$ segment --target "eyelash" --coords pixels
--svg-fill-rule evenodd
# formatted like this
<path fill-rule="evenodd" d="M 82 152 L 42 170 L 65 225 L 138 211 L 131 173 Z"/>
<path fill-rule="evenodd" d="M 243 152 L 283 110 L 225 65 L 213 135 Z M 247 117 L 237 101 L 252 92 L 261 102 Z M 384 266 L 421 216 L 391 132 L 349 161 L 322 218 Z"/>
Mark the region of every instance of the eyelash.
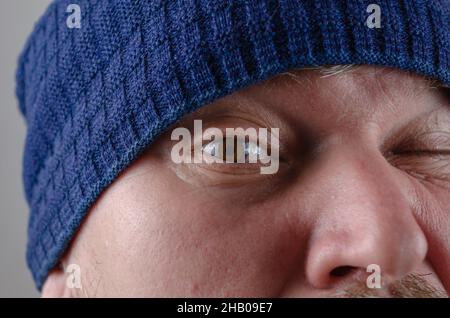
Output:
<path fill-rule="evenodd" d="M 450 157 L 450 150 L 421 150 L 419 149 L 417 150 L 395 151 L 391 153 L 393 154 L 391 155 L 398 156 L 418 156 L 416 157 L 425 156 L 445 156 L 449 155 Z"/>
<path fill-rule="evenodd" d="M 394 152 L 387 158 L 391 165 L 409 174 L 416 179 L 425 180 L 443 181 L 446 185 L 450 180 L 450 151 L 422 150 L 406 150 L 408 151 Z"/>

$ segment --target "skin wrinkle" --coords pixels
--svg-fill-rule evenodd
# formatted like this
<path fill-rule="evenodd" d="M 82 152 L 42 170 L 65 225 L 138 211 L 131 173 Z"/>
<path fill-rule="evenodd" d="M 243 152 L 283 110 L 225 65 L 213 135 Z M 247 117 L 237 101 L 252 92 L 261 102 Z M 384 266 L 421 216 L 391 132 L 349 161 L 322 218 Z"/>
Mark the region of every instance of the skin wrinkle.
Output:
<path fill-rule="evenodd" d="M 353 75 L 351 77 L 359 81 L 359 77 L 365 81 L 363 77 L 368 77 L 372 76 L 377 73 L 377 71 L 361 72 L 356 72 L 361 68 L 356 66 L 349 68 L 344 67 L 346 66 L 337 66 L 336 69 L 329 71 L 326 76 L 321 76 L 315 79 L 314 82 L 310 79 L 310 76 L 302 76 L 301 78 L 307 79 L 308 83 L 313 83 L 314 87 L 319 89 L 321 84 L 319 83 L 324 80 L 329 80 L 329 77 L 335 77 L 340 80 L 335 83 L 341 86 L 343 82 L 348 82 L 350 87 L 353 85 L 351 81 L 348 80 L 349 78 L 348 74 L 352 73 Z M 351 111 L 347 106 L 348 100 L 354 98 L 354 92 L 351 90 L 344 91 L 343 95 L 339 94 L 335 94 L 332 90 L 328 90 L 324 93 L 329 94 L 330 100 L 334 99 L 334 103 L 338 106 L 333 107 L 339 107 L 340 112 L 336 120 L 339 124 L 344 121 L 344 119 L 348 118 Z M 292 75 L 297 77 L 296 83 L 302 83 L 299 76 L 305 72 L 303 71 L 299 71 L 296 73 L 292 73 Z M 326 68 L 320 68 L 318 69 L 321 73 L 325 72 Z M 354 122 L 355 129 L 359 122 Z"/>
<path fill-rule="evenodd" d="M 408 191 L 412 191 L 414 195 L 408 196 L 412 198 L 411 206 L 417 221 L 423 229 L 428 242 L 431 242 L 429 246 L 429 253 L 433 252 L 435 245 L 447 246 L 447 252 L 450 245 L 450 240 L 447 235 L 443 236 L 441 243 L 434 238 L 435 234 L 440 232 L 440 228 L 447 222 L 449 216 L 444 216 L 438 213 L 440 211 L 445 211 L 445 209 L 442 205 L 432 193 L 429 188 L 425 188 L 420 186 L 421 181 L 408 176 L 411 180 L 411 186 Z M 438 270 L 442 261 L 441 259 L 437 260 L 431 259 L 430 262 L 433 268 L 437 269 L 437 274 L 444 273 L 440 276 L 445 280 L 450 281 L 449 277 L 445 271 L 449 268 L 445 266 L 443 270 Z M 450 264 L 450 260 L 446 263 Z M 443 256 L 447 256 L 444 253 Z"/>
<path fill-rule="evenodd" d="M 406 147 L 410 146 L 415 147 L 418 141 L 421 142 L 421 137 L 435 129 L 430 121 L 433 117 L 438 118 L 437 113 L 445 109 L 445 108 L 438 106 L 438 110 L 433 110 L 424 112 L 412 119 L 409 124 L 404 127 L 400 128 L 397 126 L 390 130 L 383 142 L 381 147 L 383 152 L 387 158 L 391 158 L 396 152 L 404 152 Z M 430 143 L 426 142 L 425 146 L 428 147 Z M 420 124 L 421 120 L 425 123 Z M 425 117 L 425 120 L 421 119 Z M 388 149 L 394 149 L 391 151 Z"/>
<path fill-rule="evenodd" d="M 392 98 L 387 92 L 385 87 L 381 81 L 380 77 L 376 77 L 376 81 L 375 82 L 381 93 L 385 98 L 385 100 L 388 102 L 384 105 L 387 105 L 389 109 L 392 113 L 395 113 L 395 109 L 396 109 L 395 103 L 392 99 Z"/>
<path fill-rule="evenodd" d="M 407 128 L 408 138 L 403 137 L 399 144 L 396 151 L 391 154 L 388 159 L 396 166 L 401 166 L 401 168 L 416 177 L 426 181 L 430 175 L 434 179 L 448 181 L 450 180 L 450 157 L 446 148 L 450 149 L 450 132 L 444 131 L 444 126 L 450 127 L 450 121 L 441 125 L 439 121 L 439 114 L 443 115 L 442 108 L 425 115 L 424 125 L 414 123 Z M 429 157 L 430 163 L 423 167 L 423 173 L 417 172 L 417 166 L 422 162 L 424 157 Z M 403 159 L 408 154 L 407 160 Z M 445 118 L 445 116 L 440 117 Z"/>
<path fill-rule="evenodd" d="M 437 296 L 440 290 L 450 289 L 450 240 L 445 236 L 450 226 L 448 221 L 449 190 L 436 184 L 450 181 L 438 180 L 449 166 L 426 155 L 413 157 L 401 151 L 417 150 L 419 146 L 442 147 L 450 113 L 436 90 L 423 89 L 425 80 L 395 70 L 361 66 L 344 66 L 326 70 L 294 71 L 251 86 L 215 102 L 186 117 L 168 130 L 104 192 L 91 210 L 65 257 L 65 263 L 77 262 L 88 272 L 87 290 L 76 296 L 140 296 L 308 297 Z M 266 178 L 256 174 L 251 176 L 233 168 L 216 166 L 212 172 L 198 164 L 174 164 L 169 157 L 171 148 L 170 131 L 176 127 L 192 127 L 193 119 L 203 119 L 204 127 L 213 126 L 267 126 L 280 128 L 280 153 L 286 163 L 279 173 Z M 365 266 L 376 261 L 381 265 L 385 290 L 374 292 L 363 288 L 367 275 Z M 55 269 L 49 279 L 49 283 L 65 274 Z M 353 269 L 347 272 L 337 270 L 345 265 Z M 420 171 L 426 178 L 415 176 Z"/>
<path fill-rule="evenodd" d="M 413 202 L 409 204 L 414 212 L 413 214 L 416 221 L 421 225 L 421 221 L 419 215 L 424 213 L 418 213 L 418 211 L 423 211 L 423 202 L 431 202 L 430 198 L 424 198 L 420 193 L 418 184 L 422 181 L 416 179 L 406 172 L 402 171 L 397 171 L 397 172 L 405 175 L 409 180 L 410 184 L 406 187 L 399 185 L 400 188 L 412 189 L 414 194 L 406 196 L 413 198 Z M 434 210 L 431 207 L 426 209 L 429 213 L 423 217 L 429 219 L 430 216 L 439 215 L 438 213 L 429 212 Z M 427 236 L 427 242 L 433 241 L 428 238 L 427 233 L 429 232 L 425 232 L 425 236 Z M 425 188 L 420 189 L 427 191 L 429 190 Z M 443 207 L 438 210 L 444 211 Z M 399 168 L 393 167 L 394 170 Z M 422 229 L 427 227 L 421 226 Z M 423 199 L 417 199 L 421 197 Z M 438 222 L 433 224 L 439 224 Z M 426 274 L 429 275 L 430 273 Z M 412 186 L 409 185 L 412 184 Z"/>

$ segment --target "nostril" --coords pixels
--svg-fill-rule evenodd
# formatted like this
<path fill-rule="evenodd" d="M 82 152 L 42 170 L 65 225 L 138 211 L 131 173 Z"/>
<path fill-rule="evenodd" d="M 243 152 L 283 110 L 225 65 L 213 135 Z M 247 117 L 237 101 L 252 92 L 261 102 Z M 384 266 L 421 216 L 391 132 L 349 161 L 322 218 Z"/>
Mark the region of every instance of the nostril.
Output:
<path fill-rule="evenodd" d="M 341 266 L 334 268 L 330 273 L 331 276 L 336 277 L 341 277 L 346 276 L 353 272 L 356 268 L 352 266 Z"/>

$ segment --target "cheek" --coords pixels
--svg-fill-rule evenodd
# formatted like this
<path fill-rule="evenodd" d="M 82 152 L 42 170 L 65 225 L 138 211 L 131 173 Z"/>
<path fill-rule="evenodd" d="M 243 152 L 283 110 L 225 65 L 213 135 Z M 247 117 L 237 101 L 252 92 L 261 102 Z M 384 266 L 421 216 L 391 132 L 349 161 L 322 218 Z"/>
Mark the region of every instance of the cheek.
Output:
<path fill-rule="evenodd" d="M 273 296 L 280 290 L 289 268 L 295 260 L 298 247 L 292 244 L 294 240 L 279 212 L 280 202 L 271 202 L 263 204 L 239 202 L 221 194 L 217 195 L 206 189 L 192 188 L 170 174 L 166 175 L 160 171 L 158 176 L 151 174 L 152 178 L 140 177 L 112 188 L 105 196 L 105 203 L 98 206 L 95 219 L 96 227 L 108 228 L 102 235 L 103 242 L 108 241 L 108 248 L 102 243 L 105 259 L 102 266 L 123 294 L 133 293 L 138 296 L 253 296 L 260 295 Z"/>
<path fill-rule="evenodd" d="M 449 190 L 432 184 L 424 183 L 416 183 L 415 200 L 414 208 L 418 222 L 427 237 L 429 249 L 427 257 L 434 268 L 439 278 L 447 290 L 450 290 L 450 199 L 450 195 Z"/>

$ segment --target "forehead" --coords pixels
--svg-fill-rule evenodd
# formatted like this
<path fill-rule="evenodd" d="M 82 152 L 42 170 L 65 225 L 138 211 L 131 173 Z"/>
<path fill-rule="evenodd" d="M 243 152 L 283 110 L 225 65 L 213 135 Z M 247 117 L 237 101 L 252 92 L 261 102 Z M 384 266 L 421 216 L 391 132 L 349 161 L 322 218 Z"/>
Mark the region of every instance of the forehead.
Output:
<path fill-rule="evenodd" d="M 295 126 L 300 121 L 306 126 L 312 126 L 323 129 L 340 126 L 344 128 L 352 129 L 356 126 L 368 123 L 377 123 L 387 128 L 409 121 L 436 108 L 448 103 L 439 90 L 431 88 L 430 81 L 422 77 L 393 69 L 365 66 L 360 66 L 338 70 L 298 70 L 285 73 L 263 82 L 253 85 L 215 102 L 211 106 L 201 110 L 199 114 L 207 116 L 216 113 L 237 112 L 248 113 L 265 119 L 273 127 L 277 127 L 277 120 L 292 122 Z"/>

